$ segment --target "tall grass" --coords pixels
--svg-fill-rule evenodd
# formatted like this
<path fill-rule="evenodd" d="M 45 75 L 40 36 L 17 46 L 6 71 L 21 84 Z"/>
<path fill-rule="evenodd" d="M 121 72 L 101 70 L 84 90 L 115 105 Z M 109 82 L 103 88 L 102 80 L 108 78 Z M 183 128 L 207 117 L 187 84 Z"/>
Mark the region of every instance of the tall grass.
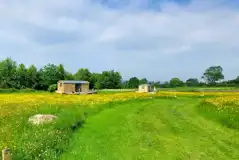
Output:
<path fill-rule="evenodd" d="M 229 128 L 235 129 L 239 129 L 239 106 L 234 104 L 225 104 L 226 107 L 219 107 L 213 104 L 203 101 L 199 106 L 198 104 L 198 109 L 201 114 L 207 118 L 217 122 Z"/>
<path fill-rule="evenodd" d="M 82 116 L 83 110 L 78 108 L 73 105 L 68 106 L 54 105 L 41 105 L 41 107 L 38 107 L 33 110 L 26 110 L 22 112 L 17 113 L 14 115 L 1 118 L 1 131 L 6 133 L 1 133 L 2 137 L 0 138 L 2 143 L 0 146 L 5 147 L 10 147 L 13 153 L 13 159 L 47 159 L 56 159 L 58 155 L 62 153 L 65 146 L 67 146 L 68 140 L 73 131 L 71 130 L 71 126 L 82 120 Z M 58 117 L 56 122 L 52 124 L 46 125 L 35 126 L 29 123 L 28 122 L 28 118 L 33 115 L 40 113 L 54 114 Z M 15 104 L 10 105 L 7 107 L 14 109 Z"/>

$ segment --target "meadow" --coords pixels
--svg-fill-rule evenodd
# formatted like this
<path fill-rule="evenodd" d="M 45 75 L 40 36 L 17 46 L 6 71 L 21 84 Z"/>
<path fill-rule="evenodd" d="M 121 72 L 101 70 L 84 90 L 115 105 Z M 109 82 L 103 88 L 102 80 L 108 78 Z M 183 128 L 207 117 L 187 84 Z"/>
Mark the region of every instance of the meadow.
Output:
<path fill-rule="evenodd" d="M 53 93 L 9 93 L 0 94 L 0 150 L 9 147 L 13 154 L 13 159 L 29 159 L 40 160 L 45 159 L 49 160 L 60 159 L 88 159 L 90 160 L 101 159 L 164 159 L 239 159 L 238 147 L 239 141 L 238 135 L 239 123 L 239 93 L 235 92 L 171 92 L 161 91 L 155 94 L 127 92 L 117 93 L 113 92 L 109 93 L 103 93 L 92 95 L 60 95 Z M 53 114 L 58 117 L 56 122 L 52 124 L 48 124 L 37 126 L 28 123 L 28 118 L 33 115 L 39 113 Z M 73 127 L 80 122 L 85 124 L 81 126 Z"/>

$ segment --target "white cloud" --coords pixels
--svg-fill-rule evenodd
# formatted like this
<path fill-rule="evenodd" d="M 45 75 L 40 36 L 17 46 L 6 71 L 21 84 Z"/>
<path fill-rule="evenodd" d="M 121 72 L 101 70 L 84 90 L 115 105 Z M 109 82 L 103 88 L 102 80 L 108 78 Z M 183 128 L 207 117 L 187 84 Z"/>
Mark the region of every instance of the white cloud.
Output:
<path fill-rule="evenodd" d="M 185 79 L 194 76 L 200 77 L 205 68 L 210 65 L 221 64 L 225 69 L 227 78 L 234 78 L 237 73 L 231 73 L 232 68 L 239 70 L 238 62 L 239 54 L 239 13 L 237 9 L 227 4 L 225 0 L 216 1 L 212 0 L 193 0 L 189 5 L 179 5 L 176 3 L 161 3 L 159 11 L 147 9 L 142 9 L 143 3 L 137 3 L 134 1 L 127 6 L 120 9 L 114 9 L 103 6 L 95 2 L 79 0 L 50 0 L 38 0 L 34 1 L 26 0 L 20 2 L 16 0 L 0 1 L 0 59 L 9 56 L 18 61 L 29 64 L 31 63 L 41 66 L 49 62 L 54 63 L 63 63 L 70 71 L 75 71 L 80 67 L 87 67 L 94 71 L 101 71 L 107 69 L 115 69 L 121 71 L 125 78 L 132 76 L 146 77 L 150 79 L 161 80 L 165 80 L 175 76 Z"/>

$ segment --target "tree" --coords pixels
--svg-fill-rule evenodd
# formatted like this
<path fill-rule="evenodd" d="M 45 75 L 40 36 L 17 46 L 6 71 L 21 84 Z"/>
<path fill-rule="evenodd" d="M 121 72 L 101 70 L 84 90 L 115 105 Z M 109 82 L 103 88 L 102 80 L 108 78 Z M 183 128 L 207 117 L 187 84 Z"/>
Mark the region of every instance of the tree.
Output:
<path fill-rule="evenodd" d="M 191 87 L 194 86 L 198 86 L 199 84 L 199 82 L 197 78 L 191 78 L 186 81 L 186 85 Z"/>
<path fill-rule="evenodd" d="M 101 73 L 92 73 L 86 68 L 81 68 L 74 74 L 67 72 L 62 64 L 57 65 L 53 64 L 48 64 L 46 65 L 38 71 L 36 67 L 32 65 L 27 69 L 24 64 L 18 64 L 10 58 L 6 58 L 5 60 L 0 61 L 0 88 L 19 88 L 17 89 L 25 88 L 29 88 L 42 90 L 47 90 L 50 85 L 56 84 L 58 80 L 84 80 L 90 82 L 90 88 L 103 89 L 133 88 L 138 88 L 139 85 L 148 83 L 155 87 L 162 87 L 166 88 L 171 87 L 179 87 L 184 85 L 184 82 L 177 78 L 171 78 L 170 82 L 166 82 L 162 84 L 159 82 L 149 81 L 145 78 L 139 80 L 137 77 L 132 77 L 127 81 L 123 81 L 120 73 L 113 70 L 108 71 L 104 71 Z M 221 66 L 213 66 L 206 69 L 206 70 L 202 77 L 206 81 L 200 82 L 195 78 L 191 78 L 186 81 L 186 86 L 206 86 L 210 85 L 221 86 L 232 86 L 239 85 L 239 75 L 236 79 L 225 81 L 219 81 L 224 79 L 223 70 Z"/>
<path fill-rule="evenodd" d="M 27 70 L 24 64 L 21 64 L 17 67 L 16 72 L 16 77 L 15 84 L 15 88 L 21 89 L 23 88 L 27 88 L 28 86 L 28 82 L 27 84 L 28 79 L 28 75 Z"/>
<path fill-rule="evenodd" d="M 206 87 L 206 83 L 200 81 L 199 83 L 199 87 Z"/>
<path fill-rule="evenodd" d="M 118 72 L 114 72 L 116 71 L 112 70 L 110 71 L 109 72 L 110 77 L 109 75 L 111 82 L 112 80 L 112 86 L 110 86 L 114 89 L 118 89 L 122 88 L 122 77 L 120 73 Z"/>
<path fill-rule="evenodd" d="M 78 80 L 90 81 L 91 75 L 91 74 L 88 69 L 84 68 L 81 68 L 81 70 L 80 68 L 74 76 L 75 79 Z"/>
<path fill-rule="evenodd" d="M 121 88 L 121 84 L 122 78 L 119 72 L 116 72 L 113 70 L 109 71 L 103 71 L 101 75 L 98 78 L 96 84 L 96 88 L 99 89 L 117 89 Z"/>
<path fill-rule="evenodd" d="M 239 76 L 234 80 L 233 81 L 234 83 L 238 85 L 239 83 Z"/>
<path fill-rule="evenodd" d="M 127 88 L 138 88 L 139 84 L 139 79 L 137 77 L 134 77 L 130 78 L 127 84 Z"/>
<path fill-rule="evenodd" d="M 47 90 L 50 85 L 55 84 L 56 84 L 58 80 L 62 79 L 62 75 L 60 74 L 59 73 L 59 67 L 53 64 L 49 64 L 45 65 L 42 69 L 41 68 L 39 72 L 40 78 L 40 88 L 45 89 L 43 90 Z"/>
<path fill-rule="evenodd" d="M 139 79 L 139 84 L 147 84 L 148 82 L 149 81 L 145 78 L 144 78 L 140 80 Z"/>
<path fill-rule="evenodd" d="M 73 80 L 74 79 L 74 75 L 72 73 L 65 71 L 65 78 L 63 79 L 68 80 Z"/>
<path fill-rule="evenodd" d="M 127 87 L 127 85 L 128 81 L 126 80 L 122 80 L 121 84 L 122 86 L 122 88 L 126 89 Z"/>
<path fill-rule="evenodd" d="M 56 69 L 57 74 L 56 72 L 58 79 L 59 80 L 64 80 L 66 76 L 64 66 L 61 64 L 59 64 Z"/>
<path fill-rule="evenodd" d="M 164 88 L 170 88 L 170 83 L 167 81 L 165 81 L 162 85 L 161 83 L 161 87 Z"/>
<path fill-rule="evenodd" d="M 0 61 L 0 87 L 3 88 L 14 88 L 15 86 L 16 74 L 16 70 L 17 66 L 16 62 L 11 59 L 12 58 L 7 58 L 7 59 Z"/>
<path fill-rule="evenodd" d="M 160 88 L 161 86 L 160 81 L 155 81 L 157 82 L 152 81 L 154 82 L 149 82 L 149 84 L 153 87 Z"/>
<path fill-rule="evenodd" d="M 210 67 L 207 69 L 206 70 L 202 77 L 208 84 L 214 84 L 220 80 L 223 80 L 224 78 L 223 72 L 223 68 L 220 66 L 213 66 L 211 67 Z"/>
<path fill-rule="evenodd" d="M 36 89 L 38 85 L 39 81 L 39 77 L 37 69 L 34 65 L 31 65 L 27 70 L 27 87 L 34 89 Z"/>
<path fill-rule="evenodd" d="M 179 87 L 183 86 L 184 82 L 183 84 L 183 80 L 182 82 L 179 78 L 172 78 L 170 81 L 170 86 L 173 87 Z"/>
<path fill-rule="evenodd" d="M 92 73 L 90 79 L 90 87 L 91 89 L 96 88 L 100 89 L 98 88 L 100 88 L 100 83 L 98 82 L 97 84 L 98 78 L 99 80 L 100 74 L 98 73 Z"/>

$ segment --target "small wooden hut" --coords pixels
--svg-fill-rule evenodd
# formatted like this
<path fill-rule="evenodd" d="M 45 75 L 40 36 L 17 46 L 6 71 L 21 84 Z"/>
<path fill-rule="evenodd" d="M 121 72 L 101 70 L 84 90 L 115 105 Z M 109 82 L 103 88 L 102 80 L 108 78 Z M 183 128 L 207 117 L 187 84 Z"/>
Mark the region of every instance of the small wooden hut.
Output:
<path fill-rule="evenodd" d="M 88 81 L 84 81 L 68 80 L 60 80 L 59 82 L 58 80 L 57 91 L 55 92 L 63 94 L 89 94 L 90 92 L 89 86 L 89 82 Z"/>
<path fill-rule="evenodd" d="M 144 93 L 147 92 L 145 93 L 149 92 L 153 92 L 153 90 L 150 84 L 141 84 L 140 86 L 139 84 L 138 92 Z"/>

